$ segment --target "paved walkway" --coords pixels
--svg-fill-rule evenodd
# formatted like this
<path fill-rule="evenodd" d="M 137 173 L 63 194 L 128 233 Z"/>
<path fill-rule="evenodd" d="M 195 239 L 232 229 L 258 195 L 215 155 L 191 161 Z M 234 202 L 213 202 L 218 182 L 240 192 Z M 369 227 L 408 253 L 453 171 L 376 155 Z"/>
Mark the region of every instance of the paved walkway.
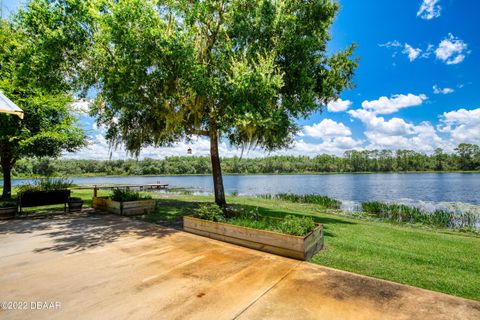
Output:
<path fill-rule="evenodd" d="M 25 301 L 27 310 L 0 310 L 0 319 L 290 319 L 480 319 L 480 303 L 339 271 L 251 250 L 162 227 L 115 216 L 94 216 L 80 215 L 73 218 L 61 218 L 0 222 L 0 301 Z M 37 308 L 31 309 L 33 301 L 45 302 L 33 305 Z M 51 310 L 36 310 L 50 306 Z"/>

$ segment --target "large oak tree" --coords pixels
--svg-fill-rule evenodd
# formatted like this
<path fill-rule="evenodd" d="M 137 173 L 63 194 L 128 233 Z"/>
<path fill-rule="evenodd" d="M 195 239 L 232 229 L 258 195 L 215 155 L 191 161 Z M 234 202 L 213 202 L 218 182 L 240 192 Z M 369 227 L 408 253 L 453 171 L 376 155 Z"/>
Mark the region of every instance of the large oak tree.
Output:
<path fill-rule="evenodd" d="M 12 115 L 0 114 L 0 162 L 3 175 L 3 187 L 2 198 L 7 199 L 11 197 L 11 175 L 12 169 L 17 161 L 22 158 L 39 157 L 47 156 L 52 157 L 58 156 L 64 151 L 73 151 L 84 145 L 85 134 L 76 124 L 75 118 L 71 113 L 71 105 L 72 99 L 66 90 L 63 78 L 57 71 L 49 71 L 54 64 L 49 65 L 45 64 L 45 59 L 51 58 L 36 39 L 27 34 L 19 25 L 6 21 L 0 20 L 0 90 L 24 110 L 24 120 Z"/>
<path fill-rule="evenodd" d="M 107 127 L 107 137 L 114 145 L 122 144 L 136 156 L 147 145 L 163 146 L 196 135 L 210 139 L 210 151 L 216 204 L 225 206 L 225 200 L 218 143 L 223 139 L 235 147 L 261 147 L 268 151 L 288 147 L 298 129 L 297 120 L 308 116 L 339 96 L 343 89 L 350 87 L 356 63 L 352 57 L 353 45 L 341 52 L 329 53 L 327 45 L 330 38 L 329 29 L 339 9 L 338 3 L 327 0 L 125 0 L 121 1 L 105 0 L 33 0 L 25 16 L 42 17 L 45 27 L 35 29 L 40 34 L 54 30 L 69 30 L 65 34 L 75 35 L 76 39 L 65 38 L 65 49 L 61 53 L 67 60 L 76 61 L 78 79 L 84 90 L 95 88 L 96 96 L 93 111 L 99 123 Z"/>

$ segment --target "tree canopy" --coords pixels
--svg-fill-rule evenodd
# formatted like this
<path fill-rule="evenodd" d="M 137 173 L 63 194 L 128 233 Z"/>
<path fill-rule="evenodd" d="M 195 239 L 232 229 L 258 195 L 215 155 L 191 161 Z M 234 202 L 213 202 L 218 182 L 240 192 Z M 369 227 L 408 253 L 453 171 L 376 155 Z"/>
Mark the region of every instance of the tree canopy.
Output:
<path fill-rule="evenodd" d="M 98 122 L 107 127 L 107 138 L 115 144 L 123 143 L 129 151 L 138 155 L 142 147 L 149 145 L 162 146 L 195 135 L 210 137 L 211 156 L 216 202 L 220 205 L 225 205 L 218 147 L 218 139 L 227 139 L 231 144 L 242 148 L 256 146 L 269 150 L 288 147 L 298 129 L 297 120 L 319 110 L 330 101 L 337 99 L 343 90 L 352 86 L 352 78 L 358 62 L 352 58 L 353 45 L 341 52 L 330 54 L 326 47 L 330 38 L 329 29 L 339 8 L 338 3 L 327 0 L 204 0 L 198 1 L 176 0 L 130 0 L 120 1 L 98 0 L 33 0 L 23 15 L 23 21 L 40 37 L 62 32 L 66 44 L 57 48 L 67 62 L 75 62 L 76 72 L 70 78 L 79 81 L 85 91 L 94 88 L 97 93 L 92 114 L 98 117 Z M 71 72 L 71 66 L 59 69 Z"/>
<path fill-rule="evenodd" d="M 45 81 L 39 73 L 38 77 L 32 69 L 42 64 L 35 62 L 37 56 L 40 60 L 44 53 L 37 46 L 33 46 L 34 41 L 30 38 L 17 26 L 0 19 L 0 90 L 24 110 L 24 120 L 15 116 L 0 114 L 0 160 L 4 179 L 3 198 L 9 198 L 11 194 L 11 169 L 19 159 L 30 157 L 59 156 L 63 150 L 73 151 L 84 145 L 85 134 L 76 124 L 75 118 L 71 113 L 71 106 L 72 98 L 62 88 L 62 82 L 59 82 L 55 91 L 55 81 Z"/>

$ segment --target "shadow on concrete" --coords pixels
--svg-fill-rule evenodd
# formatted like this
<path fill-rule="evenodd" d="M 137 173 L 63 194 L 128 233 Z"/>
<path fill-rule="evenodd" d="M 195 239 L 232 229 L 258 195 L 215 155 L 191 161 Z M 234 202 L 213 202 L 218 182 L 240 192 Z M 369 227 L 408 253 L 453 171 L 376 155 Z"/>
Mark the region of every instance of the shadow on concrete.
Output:
<path fill-rule="evenodd" d="M 45 215 L 14 220 L 6 222 L 0 222 L 0 235 L 31 233 L 33 238 L 40 235 L 49 237 L 53 243 L 35 249 L 34 252 L 55 251 L 69 251 L 76 252 L 91 248 L 98 247 L 115 241 L 124 235 L 128 234 L 139 238 L 148 237 L 162 238 L 183 229 L 183 216 L 191 214 L 193 209 L 197 207 L 199 203 L 195 202 L 167 199 L 163 201 L 159 199 L 157 203 L 157 208 L 155 212 L 139 218 L 131 218 L 99 213 L 91 209 L 85 210 L 81 213 Z M 324 233 L 326 237 L 335 237 L 330 231 L 330 227 L 336 224 L 356 224 L 333 216 L 329 217 L 322 216 L 313 216 L 315 222 L 324 224 Z M 259 206 L 258 209 L 261 215 L 279 218 L 296 213 L 281 209 L 274 209 Z M 258 208 L 254 206 L 236 204 L 236 206 L 252 210 Z"/>
<path fill-rule="evenodd" d="M 46 236 L 53 241 L 44 246 L 34 249 L 34 252 L 57 251 L 70 251 L 73 253 L 85 250 L 90 248 L 101 247 L 116 240 L 125 235 L 137 237 L 140 239 L 144 237 L 152 237 L 161 238 L 179 231 L 172 229 L 162 228 L 158 226 L 133 219 L 109 214 L 100 214 L 92 212 L 93 213 L 80 213 L 27 219 L 23 219 L 4 221 L 0 223 L 0 235 L 6 235 L 32 233 L 32 237 Z M 40 242 L 38 246 L 43 246 Z"/>

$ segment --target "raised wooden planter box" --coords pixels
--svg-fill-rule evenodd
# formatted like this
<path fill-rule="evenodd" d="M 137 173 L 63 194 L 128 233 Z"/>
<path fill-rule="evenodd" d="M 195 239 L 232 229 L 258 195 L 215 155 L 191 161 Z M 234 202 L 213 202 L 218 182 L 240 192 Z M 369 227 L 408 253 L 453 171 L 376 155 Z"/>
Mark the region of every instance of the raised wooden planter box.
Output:
<path fill-rule="evenodd" d="M 200 219 L 189 216 L 183 216 L 184 230 L 188 232 L 207 237 L 275 254 L 302 260 L 309 260 L 312 256 L 323 248 L 323 226 L 318 224 L 314 231 L 303 237 L 244 227 Z"/>
<path fill-rule="evenodd" d="M 12 206 L 14 207 L 10 207 L 0 208 L 0 220 L 9 219 L 15 218 L 15 217 L 17 214 L 18 210 L 17 206 Z"/>
<path fill-rule="evenodd" d="M 137 215 L 142 215 L 151 212 L 155 210 L 156 200 L 144 200 L 124 202 L 113 201 L 107 197 L 94 197 L 92 204 L 94 208 L 107 211 L 116 214 L 124 215 L 128 216 Z"/>

